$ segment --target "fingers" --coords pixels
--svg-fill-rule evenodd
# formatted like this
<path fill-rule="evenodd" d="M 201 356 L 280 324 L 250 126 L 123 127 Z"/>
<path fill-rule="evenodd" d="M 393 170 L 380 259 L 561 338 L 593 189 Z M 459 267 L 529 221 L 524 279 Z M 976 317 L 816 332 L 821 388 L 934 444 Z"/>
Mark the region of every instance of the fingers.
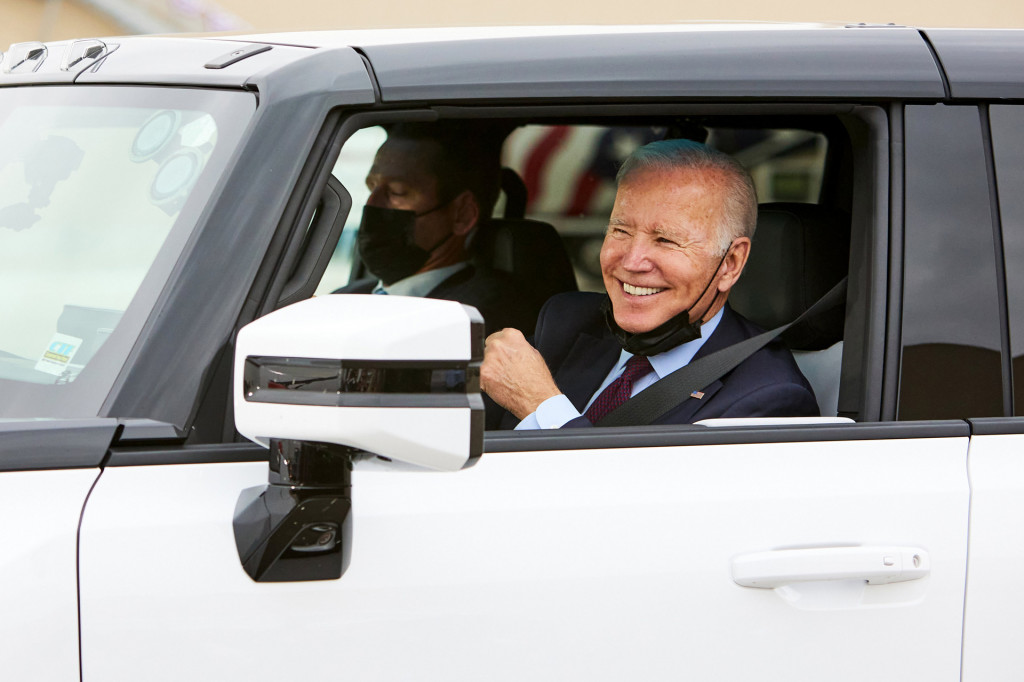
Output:
<path fill-rule="evenodd" d="M 513 328 L 505 328 L 489 335 L 485 340 L 485 355 L 489 347 L 504 345 L 508 345 L 514 347 L 520 344 L 524 344 L 532 348 L 520 330 Z"/>
<path fill-rule="evenodd" d="M 519 330 L 508 328 L 490 335 L 485 342 L 485 354 L 481 369 L 481 388 L 497 402 L 521 419 L 534 411 L 540 403 L 559 392 L 541 355 L 532 347 Z"/>
<path fill-rule="evenodd" d="M 532 359 L 530 355 L 537 353 L 529 344 L 522 333 L 518 329 L 506 328 L 492 334 L 485 339 L 485 349 L 484 360 L 481 367 L 481 388 L 497 401 L 496 393 L 500 393 L 504 387 L 512 387 L 516 374 L 522 372 Z"/>

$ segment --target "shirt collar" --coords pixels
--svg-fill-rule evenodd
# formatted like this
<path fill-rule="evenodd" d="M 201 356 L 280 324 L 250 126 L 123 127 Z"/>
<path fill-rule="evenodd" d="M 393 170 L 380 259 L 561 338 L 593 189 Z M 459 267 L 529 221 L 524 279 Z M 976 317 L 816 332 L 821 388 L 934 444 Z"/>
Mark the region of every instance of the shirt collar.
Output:
<path fill-rule="evenodd" d="M 386 286 L 379 282 L 374 291 L 382 290 L 386 293 L 392 295 L 400 295 L 420 297 L 426 297 L 429 293 L 446 279 L 457 272 L 468 266 L 468 262 L 461 262 L 456 264 L 415 274 Z"/>
<path fill-rule="evenodd" d="M 697 339 L 684 343 L 660 354 L 649 356 L 649 360 L 658 379 L 662 378 L 688 364 L 716 329 L 723 315 L 724 305 L 713 317 L 701 326 L 701 337 Z M 616 374 L 621 373 L 626 363 L 633 355 L 623 349 L 615 368 Z"/>

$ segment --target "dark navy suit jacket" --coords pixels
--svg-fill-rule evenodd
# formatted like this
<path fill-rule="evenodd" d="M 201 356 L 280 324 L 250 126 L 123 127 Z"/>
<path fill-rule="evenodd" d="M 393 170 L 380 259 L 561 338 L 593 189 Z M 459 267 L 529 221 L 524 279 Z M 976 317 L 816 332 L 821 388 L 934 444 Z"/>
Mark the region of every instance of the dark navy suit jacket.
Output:
<path fill-rule="evenodd" d="M 686 399 L 656 420 L 654 424 L 684 424 L 710 418 L 734 417 L 819 416 L 819 410 L 812 388 L 800 372 L 790 352 L 778 342 L 773 342 L 755 353 L 726 375 L 702 389 L 703 397 Z M 537 322 L 534 344 L 546 361 L 557 385 L 581 413 L 619 357 L 621 348 L 608 329 L 601 310 L 604 294 L 574 292 L 553 296 L 542 309 Z M 733 311 L 726 304 L 720 324 L 694 357 L 699 358 L 761 333 L 761 329 Z M 502 428 L 514 428 L 519 420 L 506 412 L 500 419 L 492 418 L 489 422 Z M 566 424 L 563 428 L 594 426 L 584 416 Z"/>

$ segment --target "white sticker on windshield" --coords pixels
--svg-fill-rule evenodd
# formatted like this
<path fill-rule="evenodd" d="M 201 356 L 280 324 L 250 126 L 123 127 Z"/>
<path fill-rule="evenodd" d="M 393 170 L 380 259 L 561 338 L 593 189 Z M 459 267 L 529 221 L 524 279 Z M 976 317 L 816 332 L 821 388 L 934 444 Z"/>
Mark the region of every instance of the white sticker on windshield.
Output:
<path fill-rule="evenodd" d="M 75 354 L 81 346 L 83 339 L 60 333 L 54 333 L 48 348 L 35 365 L 35 370 L 58 376 L 62 375 L 67 370 L 70 363 Z"/>

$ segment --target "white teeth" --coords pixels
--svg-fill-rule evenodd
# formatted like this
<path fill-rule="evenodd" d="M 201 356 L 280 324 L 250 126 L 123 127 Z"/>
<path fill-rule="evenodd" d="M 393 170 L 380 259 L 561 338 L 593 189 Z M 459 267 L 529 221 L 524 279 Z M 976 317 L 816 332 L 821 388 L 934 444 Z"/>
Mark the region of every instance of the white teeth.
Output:
<path fill-rule="evenodd" d="M 623 289 L 628 294 L 638 296 L 644 296 L 654 294 L 664 290 L 663 288 L 639 287 L 623 282 Z"/>

